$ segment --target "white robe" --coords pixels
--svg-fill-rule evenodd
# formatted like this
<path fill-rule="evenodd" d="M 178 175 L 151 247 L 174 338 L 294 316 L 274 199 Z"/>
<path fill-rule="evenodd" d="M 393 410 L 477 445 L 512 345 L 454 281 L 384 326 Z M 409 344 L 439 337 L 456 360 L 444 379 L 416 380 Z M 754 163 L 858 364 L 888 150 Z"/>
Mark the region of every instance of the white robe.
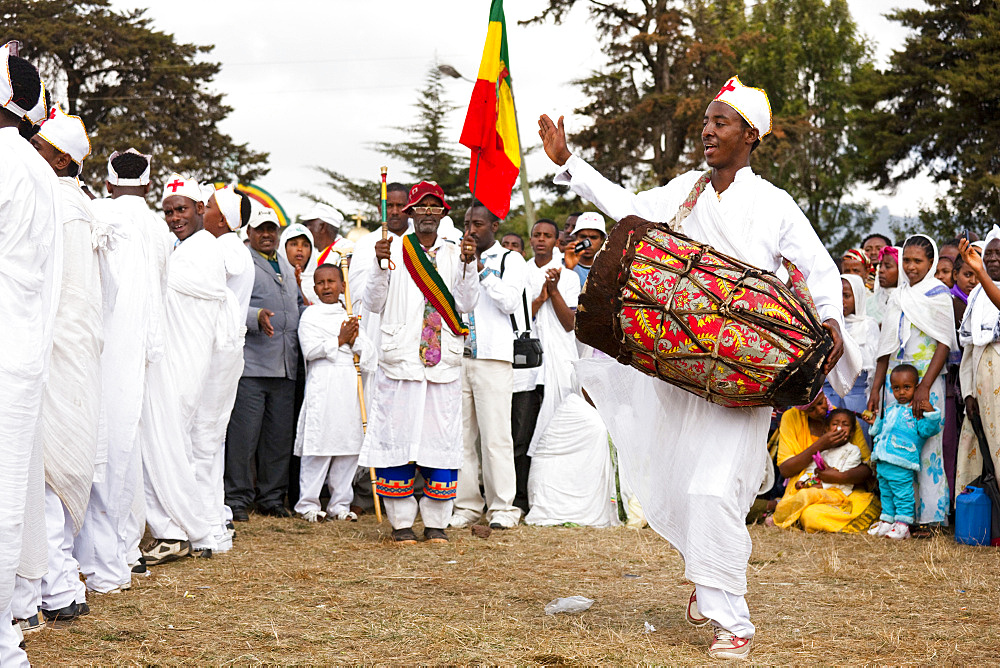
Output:
<path fill-rule="evenodd" d="M 381 239 L 381 230 L 376 230 L 363 237 L 356 242 L 349 266 L 347 278 L 352 304 L 352 312 L 360 317 L 360 324 L 375 347 L 379 350 L 381 335 L 380 328 L 381 314 L 367 310 L 364 305 L 364 296 L 375 261 L 375 243 Z M 377 364 L 377 357 L 373 357 L 370 366 L 364 367 L 366 385 Z M 389 231 L 387 235 L 394 248 L 401 243 L 401 237 Z M 408 234 L 414 232 L 410 225 L 404 234 Z M 370 397 L 366 397 L 366 401 L 370 402 Z M 404 272 L 406 267 L 400 267 Z"/>
<path fill-rule="evenodd" d="M 384 271 L 376 267 L 373 254 L 362 301 L 366 311 L 381 314 L 378 365 L 372 382 L 366 386 L 372 393 L 368 430 L 359 457 L 359 465 L 367 467 L 391 467 L 413 462 L 434 468 L 457 469 L 462 464 L 461 365 L 462 338 L 452 334 L 448 326 L 442 323 L 441 332 L 442 359 L 436 366 L 423 367 L 418 355 L 425 299 L 406 269 L 403 259 L 401 239 L 392 242 L 391 256 L 396 269 Z M 473 263 L 463 264 L 457 246 L 440 238 L 435 241 L 437 270 L 454 297 L 457 313 L 473 312 L 480 295 L 478 273 Z"/>
<path fill-rule="evenodd" d="M 535 315 L 532 330 L 541 342 L 543 353 L 543 363 L 536 378 L 536 383 L 544 386 L 543 398 L 527 455 L 534 457 L 535 449 L 560 405 L 574 390 L 572 364 L 580 358 L 577 351 L 575 331 L 565 331 L 550 300 L 546 300 Z M 576 273 L 563 267 L 559 258 L 553 258 L 549 263 L 539 268 L 533 259 L 527 263 L 527 278 L 526 293 L 530 315 L 531 303 L 540 294 L 548 269 L 561 268 L 558 284 L 560 295 L 570 309 L 576 309 L 581 288 L 579 277 Z"/>
<path fill-rule="evenodd" d="M 78 533 L 83 523 L 93 481 L 97 450 L 101 392 L 100 359 L 103 342 L 103 302 L 99 254 L 99 248 L 107 248 L 110 229 L 96 222 L 88 206 L 89 201 L 75 178 L 59 178 L 62 202 L 63 266 L 61 290 L 56 315 L 49 379 L 43 398 L 41 422 L 46 482 L 66 507 L 73 522 L 73 534 Z"/>
<path fill-rule="evenodd" d="M 376 351 L 364 331 L 360 330 L 353 345 L 338 346 L 340 327 L 348 316 L 343 305 L 318 302 L 307 308 L 300 317 L 298 336 L 306 366 L 306 379 L 304 400 L 299 416 L 294 451 L 296 456 L 334 456 L 359 455 L 364 435 L 362 425 L 354 356 L 358 354 L 362 363 L 367 363 Z"/>
<path fill-rule="evenodd" d="M 202 396 L 192 418 L 191 436 L 194 471 L 205 512 L 205 519 L 212 525 L 216 542 L 225 535 L 224 466 L 224 448 L 226 432 L 236 396 L 238 384 L 244 368 L 243 350 L 245 339 L 247 314 L 254 281 L 255 269 L 250 251 L 235 233 L 226 233 L 216 239 L 217 250 L 222 254 L 226 277 L 225 304 L 226 317 L 231 319 L 235 337 L 217 341 L 211 357 Z"/>
<path fill-rule="evenodd" d="M 5 351 L 0 360 L 0 475 L 0 616 L 10 607 L 16 572 L 26 577 L 40 577 L 45 571 L 45 526 L 36 522 L 30 537 L 26 536 L 25 517 L 33 515 L 28 508 L 29 470 L 33 451 L 41 464 L 41 442 L 38 431 L 38 421 L 53 336 L 53 322 L 61 283 L 61 220 L 58 181 L 51 168 L 14 128 L 0 128 L 0 261 L 0 308 L 7 317 L 0 334 L 0 347 Z M 31 503 L 44 513 L 42 470 L 37 468 Z M 28 562 L 22 562 L 22 538 L 26 547 L 41 545 L 41 563 L 29 563 L 40 556 L 27 549 Z"/>
<path fill-rule="evenodd" d="M 752 546 L 744 519 L 757 493 L 766 457 L 766 440 L 771 408 L 726 409 L 611 359 L 591 359 L 576 363 L 579 380 L 595 403 L 619 450 L 621 464 L 641 503 L 650 525 L 683 554 L 688 580 L 740 596 L 746 592 L 746 569 Z M 833 319 L 842 325 L 842 288 L 838 270 L 804 215 L 788 194 L 753 174 L 749 167 L 739 170 L 734 181 L 719 198 L 710 182 L 682 226 L 686 235 L 765 270 L 776 271 L 785 257 L 803 272 L 821 320 Z M 693 170 L 674 179 L 665 186 L 635 195 L 610 182 L 575 155 L 556 177 L 556 183 L 569 183 L 574 191 L 616 220 L 632 215 L 659 222 L 671 222 L 701 173 Z M 845 369 L 852 385 L 858 369 Z"/>
<path fill-rule="evenodd" d="M 203 500 L 199 493 L 193 467 L 191 431 L 195 412 L 202 400 L 215 350 L 235 347 L 236 333 L 233 320 L 228 310 L 224 259 L 216 239 L 202 229 L 180 243 L 170 257 L 165 305 L 165 353 L 163 359 L 148 368 L 148 390 L 144 399 L 141 435 L 147 504 L 147 521 L 155 538 L 187 539 L 196 547 L 213 547 L 215 528 L 206 520 Z"/>
<path fill-rule="evenodd" d="M 584 526 L 599 527 L 616 526 L 620 523 L 615 502 L 615 479 L 610 454 L 607 430 L 598 412 L 577 393 L 571 393 L 561 402 L 549 421 L 544 434 L 535 445 L 528 480 L 528 497 L 530 510 L 525 519 L 526 524 L 548 526 L 570 522 Z"/>
<path fill-rule="evenodd" d="M 127 552 L 138 537 L 130 537 L 127 527 L 130 513 L 136 508 L 139 524 L 144 523 L 145 505 L 142 490 L 141 454 L 138 447 L 139 421 L 146 389 L 146 368 L 163 356 L 163 306 L 166 284 L 166 271 L 171 245 L 166 223 L 151 211 L 143 198 L 129 194 L 117 197 L 93 200 L 89 205 L 96 219 L 111 228 L 115 240 L 102 265 L 102 279 L 115 285 L 116 289 L 103 306 L 104 345 L 101 355 L 101 388 L 102 422 L 99 445 L 106 453 L 106 468 L 96 476 L 85 521 L 76 545 L 76 555 L 92 589 L 107 591 L 130 581 Z"/>

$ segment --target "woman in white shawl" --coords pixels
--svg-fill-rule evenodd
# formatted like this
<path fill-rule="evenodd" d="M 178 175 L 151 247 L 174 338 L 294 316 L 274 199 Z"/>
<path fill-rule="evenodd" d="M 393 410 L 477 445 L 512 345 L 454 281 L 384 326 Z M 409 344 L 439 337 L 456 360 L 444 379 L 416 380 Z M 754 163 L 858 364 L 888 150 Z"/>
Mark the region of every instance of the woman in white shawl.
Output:
<path fill-rule="evenodd" d="M 300 223 L 291 223 L 283 230 L 280 237 L 277 252 L 295 268 L 300 290 L 307 305 L 317 303 L 318 299 L 314 290 L 314 279 L 313 275 L 316 267 L 313 236 L 309 229 Z M 294 242 L 289 246 L 289 242 Z"/>
<path fill-rule="evenodd" d="M 995 225 L 986 238 L 982 260 L 968 242 L 959 242 L 963 257 L 979 277 L 980 283 L 970 294 L 967 307 L 958 335 L 964 351 L 960 372 L 961 393 L 964 398 L 967 416 L 978 415 L 983 425 L 995 469 L 1000 470 L 1000 403 L 995 392 L 1000 385 L 1000 228 Z M 956 494 L 981 473 L 983 462 L 979 444 L 972 428 L 971 419 L 965 419 L 958 444 L 956 475 Z"/>
<path fill-rule="evenodd" d="M 868 408 L 875 413 L 879 410 L 883 394 L 887 403 L 896 401 L 891 394 L 883 392 L 887 374 L 899 364 L 908 363 L 917 368 L 921 378 L 912 400 L 914 416 L 918 419 L 923 415 L 918 404 L 927 400 L 938 410 L 943 410 L 945 398 L 945 379 L 941 373 L 952 351 L 957 351 L 957 346 L 951 293 L 947 287 L 933 275 L 938 259 L 936 244 L 928 236 L 918 234 L 907 239 L 903 247 L 901 266 L 909 283 L 902 282 L 888 303 L 879 343 L 877 367 Z M 947 522 L 950 502 L 942 450 L 942 436 L 940 432 L 924 442 L 920 458 L 921 469 L 918 474 L 919 499 L 916 522 L 922 524 Z"/>
<path fill-rule="evenodd" d="M 887 246 L 880 250 L 873 296 L 868 302 L 866 307 L 867 315 L 875 319 L 878 325 L 881 326 L 884 318 L 886 309 L 891 296 L 896 290 L 901 281 L 905 281 L 905 275 L 899 270 L 902 256 L 902 248 Z"/>
<path fill-rule="evenodd" d="M 867 301 L 871 297 L 861 277 L 854 274 L 842 274 L 844 308 L 845 332 L 857 345 L 861 353 L 861 373 L 850 391 L 841 398 L 826 381 L 824 389 L 836 408 L 845 408 L 859 414 L 865 410 L 868 402 L 869 388 L 874 376 L 876 354 L 880 335 L 878 323 L 871 317 L 867 315 Z M 868 433 L 868 424 L 861 419 L 857 422 L 862 428 L 866 441 L 871 442 Z"/>

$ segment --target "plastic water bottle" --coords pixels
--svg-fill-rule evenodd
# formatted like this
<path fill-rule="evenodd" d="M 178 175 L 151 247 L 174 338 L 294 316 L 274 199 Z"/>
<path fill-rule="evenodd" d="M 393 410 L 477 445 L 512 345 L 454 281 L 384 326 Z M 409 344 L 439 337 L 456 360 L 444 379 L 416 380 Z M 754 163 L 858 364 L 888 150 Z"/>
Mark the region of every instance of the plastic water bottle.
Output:
<path fill-rule="evenodd" d="M 963 492 L 956 498 L 956 519 L 955 538 L 957 542 L 969 545 L 989 545 L 991 529 L 991 503 L 989 498 L 982 489 L 977 487 L 967 486 Z"/>

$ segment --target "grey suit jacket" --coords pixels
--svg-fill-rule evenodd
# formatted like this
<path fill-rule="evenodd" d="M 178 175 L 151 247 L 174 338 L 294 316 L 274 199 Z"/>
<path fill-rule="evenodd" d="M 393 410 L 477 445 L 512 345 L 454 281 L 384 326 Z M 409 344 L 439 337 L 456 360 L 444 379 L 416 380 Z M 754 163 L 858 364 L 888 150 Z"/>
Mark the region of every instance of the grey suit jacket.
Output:
<path fill-rule="evenodd" d="M 244 348 L 244 363 L 243 377 L 272 377 L 296 379 L 299 346 L 297 332 L 300 313 L 305 307 L 295 279 L 294 268 L 279 254 L 278 259 L 281 276 L 279 277 L 266 259 L 259 253 L 251 249 L 255 270 L 255 279 L 246 321 L 247 330 Z M 258 320 L 259 309 L 266 309 L 275 313 L 269 319 L 275 331 L 273 337 L 269 337 L 261 330 Z"/>

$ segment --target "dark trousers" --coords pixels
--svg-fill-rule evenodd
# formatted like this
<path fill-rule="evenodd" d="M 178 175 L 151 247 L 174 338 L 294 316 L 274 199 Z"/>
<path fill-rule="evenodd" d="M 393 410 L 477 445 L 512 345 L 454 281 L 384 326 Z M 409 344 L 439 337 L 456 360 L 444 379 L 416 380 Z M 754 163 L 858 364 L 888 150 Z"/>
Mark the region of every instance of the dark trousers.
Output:
<path fill-rule="evenodd" d="M 516 480 L 516 489 L 514 504 L 526 514 L 529 510 L 527 490 L 527 485 L 530 468 L 530 458 L 527 454 L 535 428 L 543 397 L 543 385 L 538 385 L 532 390 L 513 393 L 511 416 L 514 460 Z"/>
<path fill-rule="evenodd" d="M 239 382 L 236 399 L 227 431 L 225 467 L 225 502 L 232 508 L 249 508 L 256 502 L 257 507 L 270 507 L 283 505 L 288 483 L 289 463 L 294 441 L 294 407 L 295 381 L 286 378 L 242 377 Z"/>

